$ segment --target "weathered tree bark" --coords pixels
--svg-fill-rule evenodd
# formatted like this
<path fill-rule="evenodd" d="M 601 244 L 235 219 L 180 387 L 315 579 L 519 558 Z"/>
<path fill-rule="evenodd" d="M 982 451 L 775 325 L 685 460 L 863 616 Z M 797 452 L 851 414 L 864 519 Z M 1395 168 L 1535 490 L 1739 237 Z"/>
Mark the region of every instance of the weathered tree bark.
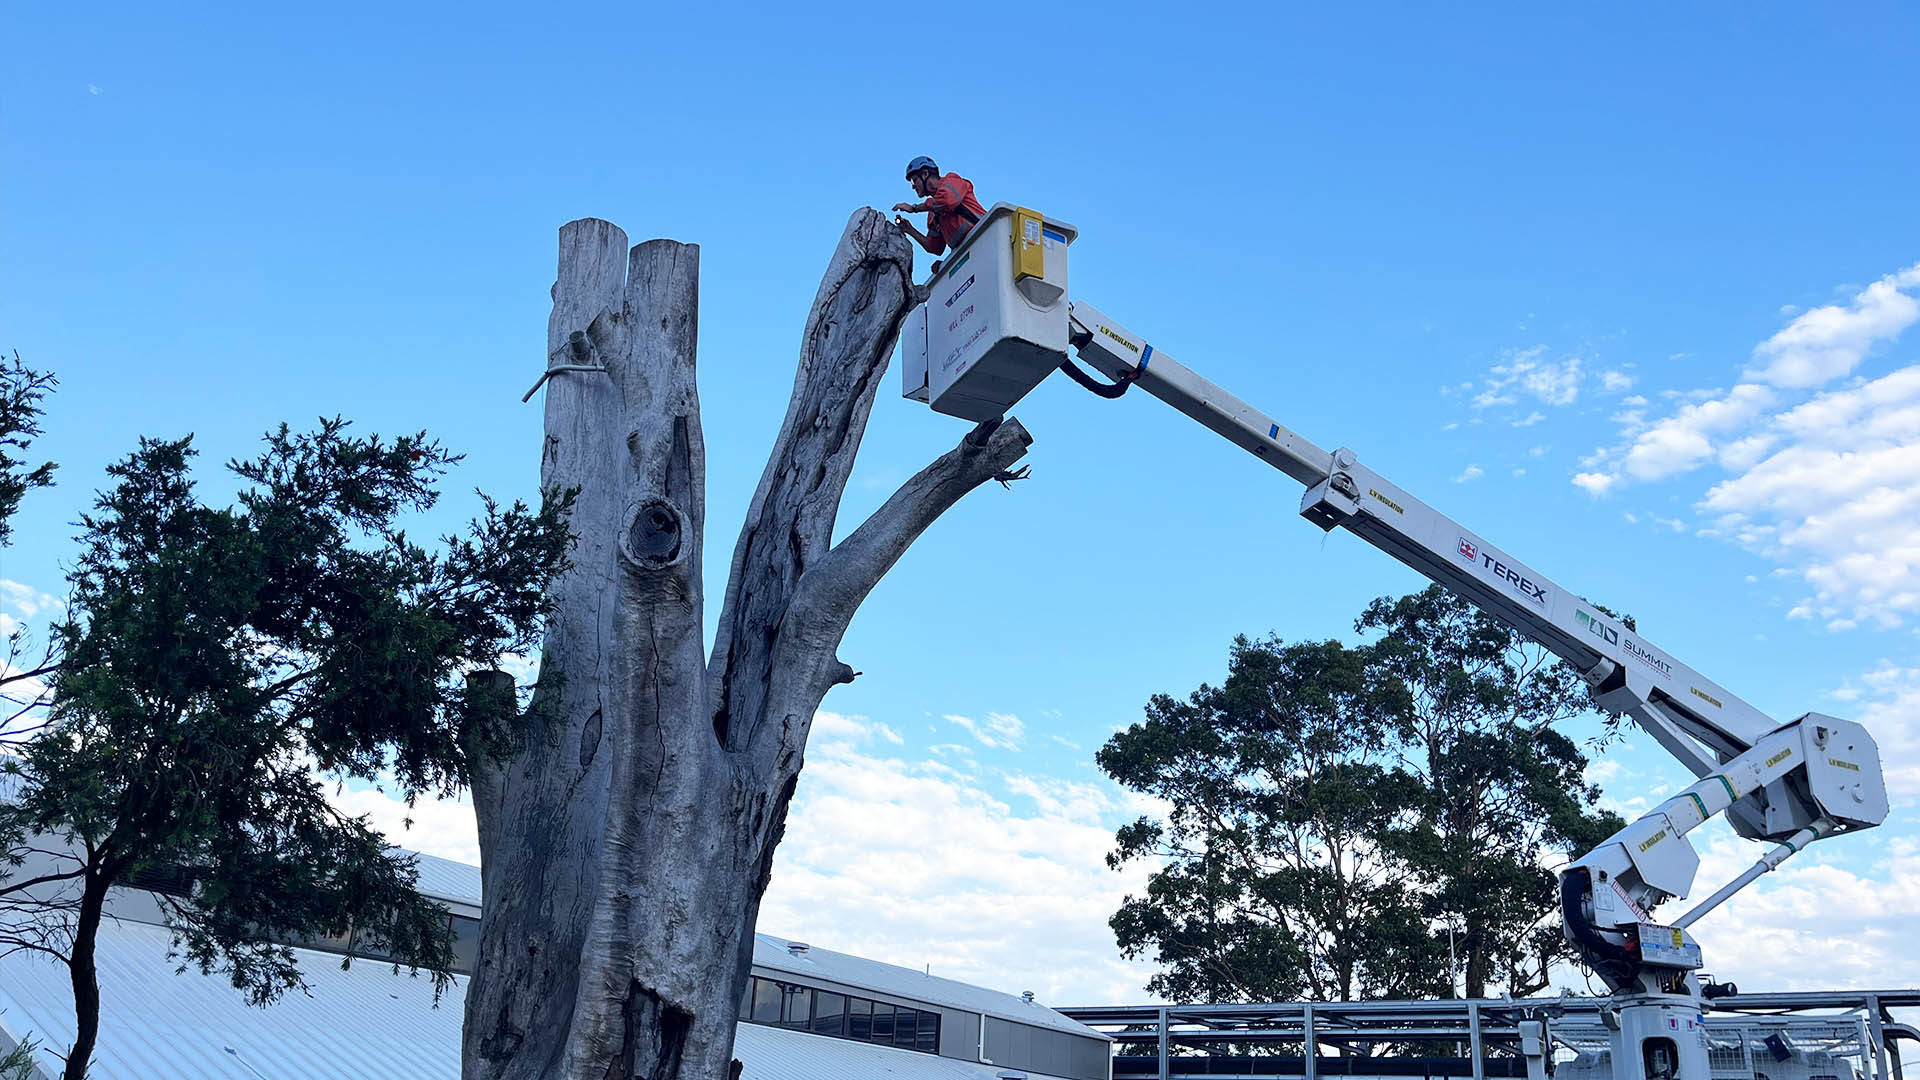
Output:
<path fill-rule="evenodd" d="M 597 1080 L 725 1080 L 731 1056 L 735 1011 L 751 959 L 752 930 L 802 761 L 811 718 L 827 690 L 854 674 L 835 654 L 855 609 L 904 551 L 948 506 L 1022 457 L 1030 440 L 1017 421 L 982 426 L 906 483 L 883 507 L 837 546 L 831 543 L 837 509 L 899 326 L 914 301 L 908 245 L 879 213 L 863 209 L 850 220 L 808 316 L 791 403 L 735 551 L 713 655 L 702 654 L 704 460 L 695 377 L 698 248 L 659 239 L 632 248 L 612 224 L 588 218 L 563 227 L 547 364 L 600 368 L 559 373 L 548 382 L 542 485 L 577 489 L 574 566 L 558 583 L 536 700 L 516 724 L 520 743 L 506 761 L 476 760 L 473 779 L 485 892 L 478 962 L 468 991 L 463 1053 L 466 1080 L 562 1077 Z M 477 678 L 475 700 L 500 701 L 499 686 Z"/>

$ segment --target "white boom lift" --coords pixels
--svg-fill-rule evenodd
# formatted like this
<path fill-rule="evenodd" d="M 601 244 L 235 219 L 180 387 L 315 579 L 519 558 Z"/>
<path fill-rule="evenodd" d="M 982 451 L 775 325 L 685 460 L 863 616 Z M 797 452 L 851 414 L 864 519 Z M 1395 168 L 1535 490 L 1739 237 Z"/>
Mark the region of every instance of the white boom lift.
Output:
<path fill-rule="evenodd" d="M 931 282 L 928 300 L 911 314 L 902 336 L 904 393 L 940 412 L 982 422 L 1000 416 L 1056 368 L 1108 398 L 1137 385 L 1307 487 L 1300 514 L 1322 529 L 1344 528 L 1496 616 L 1584 672 L 1600 706 L 1629 716 L 1700 779 L 1572 863 L 1559 877 L 1564 934 L 1613 992 L 1609 1011 L 1615 1080 L 1711 1080 L 1701 1018 L 1702 999 L 1719 988 L 1700 982 L 1701 955 L 1685 928 L 1740 889 L 1817 839 L 1881 824 L 1888 810 L 1877 744 L 1858 723 L 1814 713 L 1781 724 L 1480 535 L 1460 525 L 1362 464 L 1347 447 L 1329 453 L 1154 348 L 1145 338 L 1067 294 L 1067 252 L 1078 231 L 1038 212 L 1002 203 L 988 211 Z M 1778 844 L 1747 871 L 1668 924 L 1651 921 L 1659 903 L 1688 897 L 1700 860 L 1684 835 L 1723 811 L 1739 835 Z M 1104 385 L 1073 365 L 1068 350 L 1114 382 Z"/>

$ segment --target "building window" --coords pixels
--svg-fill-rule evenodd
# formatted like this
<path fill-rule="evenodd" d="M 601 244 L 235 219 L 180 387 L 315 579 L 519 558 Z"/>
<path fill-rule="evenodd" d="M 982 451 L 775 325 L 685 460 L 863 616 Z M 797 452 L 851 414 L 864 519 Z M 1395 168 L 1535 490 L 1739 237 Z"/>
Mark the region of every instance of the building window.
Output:
<path fill-rule="evenodd" d="M 941 1013 L 914 1009 L 769 978 L 753 977 L 743 998 L 742 1021 L 789 1028 L 820 1035 L 938 1054 Z"/>
<path fill-rule="evenodd" d="M 871 1025 L 872 1001 L 849 997 L 848 1002 L 848 1021 L 844 1037 L 857 1041 L 867 1041 L 871 1034 Z"/>
<path fill-rule="evenodd" d="M 114 884 L 144 890 L 179 899 L 191 899 L 194 882 L 194 871 L 184 866 L 173 864 L 161 864 L 141 867 L 123 872 Z"/>
<path fill-rule="evenodd" d="M 749 1019 L 754 1023 L 772 1025 L 779 1025 L 781 1018 L 783 996 L 780 984 L 770 980 L 754 979 L 752 1000 L 753 1006 Z"/>
<path fill-rule="evenodd" d="M 810 988 L 789 985 L 782 987 L 786 1004 L 782 1022 L 783 1026 L 800 1030 L 807 1030 L 810 1026 L 813 992 Z"/>
<path fill-rule="evenodd" d="M 476 963 L 479 944 L 480 919 L 461 915 L 450 915 L 453 960 L 451 970 L 459 974 L 471 974 Z"/>
<path fill-rule="evenodd" d="M 838 1037 L 843 1036 L 844 1023 L 846 1007 L 846 998 L 842 995 L 826 991 L 817 991 L 815 996 L 814 1011 L 811 1029 L 816 1034 Z"/>

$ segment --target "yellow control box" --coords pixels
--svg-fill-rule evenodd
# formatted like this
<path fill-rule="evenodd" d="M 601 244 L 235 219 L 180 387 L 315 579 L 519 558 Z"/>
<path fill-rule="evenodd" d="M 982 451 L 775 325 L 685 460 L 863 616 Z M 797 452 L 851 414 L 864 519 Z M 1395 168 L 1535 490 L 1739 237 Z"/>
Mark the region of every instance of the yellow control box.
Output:
<path fill-rule="evenodd" d="M 1046 272 L 1043 239 L 1043 216 L 1037 211 L 1023 207 L 1014 208 L 1012 237 L 1014 278 L 1016 282 L 1026 278 L 1045 278 Z"/>

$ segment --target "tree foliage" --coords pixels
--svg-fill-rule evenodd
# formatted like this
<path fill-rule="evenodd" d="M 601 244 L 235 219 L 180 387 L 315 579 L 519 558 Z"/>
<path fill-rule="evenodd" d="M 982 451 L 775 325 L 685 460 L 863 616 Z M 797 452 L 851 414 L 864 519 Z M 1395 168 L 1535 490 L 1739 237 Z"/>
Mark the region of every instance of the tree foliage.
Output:
<path fill-rule="evenodd" d="M 15 1045 L 6 1055 L 0 1055 L 0 1080 L 35 1080 L 37 1073 L 36 1051 L 38 1044 L 29 1038 Z"/>
<path fill-rule="evenodd" d="M 0 358 L 0 548 L 11 544 L 11 519 L 29 490 L 51 484 L 55 466 L 50 461 L 30 466 L 27 454 L 33 439 L 41 434 L 42 403 L 47 393 L 58 382 L 52 374 L 27 368 L 16 351 L 10 358 Z"/>
<path fill-rule="evenodd" d="M 1490 983 L 1501 982 L 1516 996 L 1547 987 L 1549 964 L 1568 953 L 1557 926 L 1545 917 L 1554 909 L 1555 879 L 1547 858 L 1590 850 L 1623 824 L 1616 815 L 1596 809 L 1600 791 L 1585 779 L 1587 756 L 1558 726 L 1595 708 L 1579 673 L 1497 620 L 1436 585 L 1397 600 L 1376 600 L 1355 624 L 1360 632 L 1379 635 L 1367 648 L 1374 664 L 1407 694 L 1396 717 L 1396 764 L 1420 783 L 1420 825 L 1403 851 L 1433 885 L 1428 910 L 1455 929 L 1459 974 L 1469 996 L 1481 996 Z"/>
<path fill-rule="evenodd" d="M 1565 953 L 1552 924 L 1552 854 L 1586 849 L 1618 824 L 1595 806 L 1600 792 L 1584 780 L 1585 755 L 1555 726 L 1590 707 L 1577 674 L 1437 585 L 1413 596 L 1374 602 L 1357 622 L 1361 643 L 1235 640 L 1224 685 L 1200 687 L 1183 701 L 1156 694 L 1143 721 L 1115 735 L 1098 754 L 1099 765 L 1120 784 L 1166 803 L 1164 817 L 1143 817 L 1119 830 L 1110 866 L 1144 858 L 1162 861 L 1141 896 L 1129 896 L 1111 921 L 1122 952 L 1162 964 L 1147 989 L 1174 1000 L 1342 1000 L 1448 994 L 1459 975 L 1472 997 L 1499 981 L 1516 995 L 1544 987 L 1548 963 Z"/>
<path fill-rule="evenodd" d="M 12 519 L 26 495 L 32 490 L 51 485 L 55 466 L 51 461 L 32 465 L 31 443 L 42 432 L 43 400 L 57 381 L 52 374 L 28 368 L 16 352 L 9 358 L 0 358 L 0 550 L 12 541 Z M 41 680 L 50 668 L 54 653 L 52 642 L 42 642 L 45 651 L 33 656 L 26 624 L 2 627 L 6 651 L 0 658 L 0 752 L 33 733 L 44 713 L 45 685 Z"/>
<path fill-rule="evenodd" d="M 172 873 L 191 883 L 189 898 L 169 900 L 169 918 L 183 963 L 222 973 L 255 1004 L 302 985 L 290 942 L 348 935 L 446 983 L 452 950 L 445 911 L 414 892 L 415 867 L 363 819 L 345 816 L 326 800 L 327 779 L 396 783 L 406 797 L 453 790 L 467 780 L 471 751 L 506 741 L 502 733 L 469 729 L 462 676 L 534 647 L 546 607 L 545 585 L 566 563 L 568 495 L 550 495 L 538 509 L 487 501 L 464 535 L 444 537 L 433 550 L 412 541 L 399 522 L 436 504 L 438 479 L 459 459 L 425 436 L 357 438 L 336 418 L 307 433 L 272 432 L 260 456 L 228 465 L 243 487 L 234 506 L 206 506 L 194 491 L 191 438 L 147 441 L 108 471 L 111 483 L 82 518 L 69 610 L 55 629 L 62 656 L 50 676 L 52 719 L 3 769 L 14 776 L 15 798 L 0 811 L 0 829 L 22 844 L 33 835 L 59 837 L 70 854 L 49 872 L 0 883 L 0 892 L 36 916 L 5 944 L 54 953 L 71 964 L 81 1033 L 67 1075 L 82 1076 L 99 1014 L 92 948 L 107 888 L 148 870 Z"/>

